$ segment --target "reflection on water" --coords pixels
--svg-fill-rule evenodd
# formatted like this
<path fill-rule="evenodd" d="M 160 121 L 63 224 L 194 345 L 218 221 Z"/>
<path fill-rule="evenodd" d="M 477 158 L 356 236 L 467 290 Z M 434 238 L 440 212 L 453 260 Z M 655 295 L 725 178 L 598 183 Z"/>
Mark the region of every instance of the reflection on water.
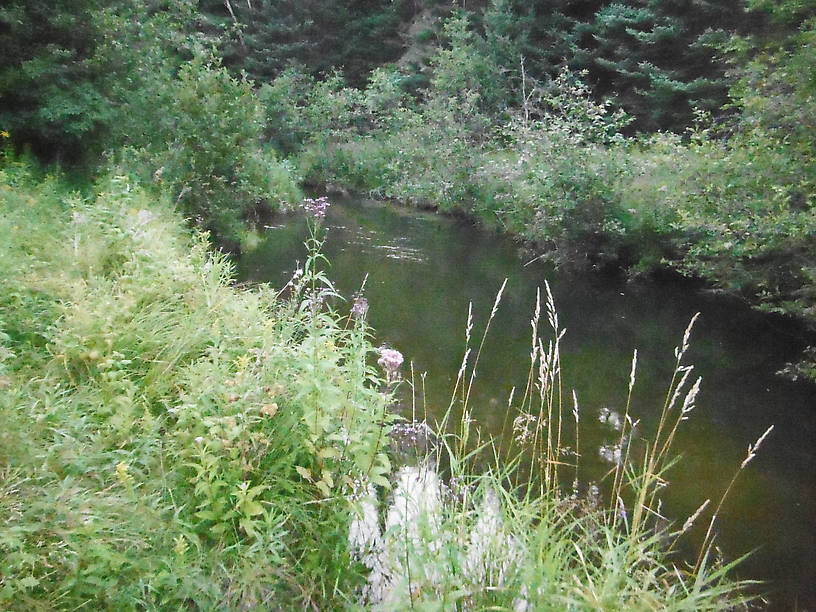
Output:
<path fill-rule="evenodd" d="M 498 435 L 506 421 L 508 400 L 512 387 L 523 388 L 529 366 L 530 319 L 535 305 L 536 288 L 549 281 L 566 335 L 561 343 L 565 389 L 576 389 L 581 409 L 581 447 L 600 449 L 582 456 L 582 478 L 590 479 L 604 473 L 617 458 L 615 432 L 626 400 L 632 351 L 638 349 L 638 373 L 631 409 L 645 437 L 654 431 L 674 365 L 673 351 L 694 312 L 700 312 L 687 360 L 704 379 L 696 408 L 678 434 L 675 448 L 684 458 L 668 475 L 671 484 L 664 501 L 667 514 L 681 523 L 708 497 L 718 498 L 745 455 L 748 446 L 772 423 L 777 427 L 738 483 L 722 511 L 719 544 L 728 557 L 758 549 L 740 572 L 746 577 L 768 580 L 775 608 L 816 608 L 816 392 L 812 386 L 789 383 L 772 374 L 795 356 L 803 341 L 792 327 L 754 313 L 735 302 L 693 291 L 687 286 L 626 283 L 616 279 L 555 271 L 539 260 L 526 267 L 514 242 L 476 230 L 464 222 L 412 210 L 396 210 L 375 202 L 348 200 L 331 206 L 325 224 L 329 230 L 324 250 L 331 263 L 329 274 L 342 294 L 350 298 L 367 277 L 368 316 L 380 342 L 399 349 L 418 374 L 427 372 L 418 406 L 426 406 L 430 420 L 448 407 L 450 393 L 462 360 L 469 302 L 473 304 L 474 338 L 480 338 L 497 291 L 506 277 L 507 287 L 483 351 L 470 404 L 473 417 L 485 431 Z M 305 255 L 306 225 L 300 216 L 269 225 L 261 244 L 237 263 L 241 280 L 266 281 L 282 287 Z"/>

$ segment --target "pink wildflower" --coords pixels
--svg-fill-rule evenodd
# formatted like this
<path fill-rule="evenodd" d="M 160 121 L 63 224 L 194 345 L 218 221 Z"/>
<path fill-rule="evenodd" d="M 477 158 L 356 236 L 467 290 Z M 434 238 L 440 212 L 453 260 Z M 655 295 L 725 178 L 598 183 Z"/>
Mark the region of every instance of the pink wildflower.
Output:
<path fill-rule="evenodd" d="M 386 372 L 388 382 L 395 380 L 398 376 L 398 372 L 403 362 L 403 355 L 395 349 L 381 348 L 379 349 L 380 357 L 378 364 L 383 367 Z"/>
<path fill-rule="evenodd" d="M 329 204 L 328 199 L 325 195 L 316 199 L 310 198 L 304 199 L 302 203 L 304 210 L 315 219 L 321 219 L 325 217 Z"/>

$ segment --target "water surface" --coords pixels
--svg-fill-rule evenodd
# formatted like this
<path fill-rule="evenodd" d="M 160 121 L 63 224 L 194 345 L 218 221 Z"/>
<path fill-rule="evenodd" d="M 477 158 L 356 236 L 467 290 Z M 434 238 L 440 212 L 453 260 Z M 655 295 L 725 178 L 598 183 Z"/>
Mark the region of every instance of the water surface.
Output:
<path fill-rule="evenodd" d="M 631 409 L 647 435 L 654 430 L 674 365 L 673 351 L 693 314 L 701 312 L 686 360 L 704 380 L 696 408 L 680 433 L 675 447 L 683 461 L 669 473 L 670 486 L 664 500 L 667 514 L 681 523 L 709 496 L 715 503 L 746 454 L 747 448 L 771 423 L 776 427 L 756 458 L 743 473 L 724 508 L 718 534 L 720 547 L 730 559 L 756 549 L 740 571 L 741 577 L 765 580 L 774 609 L 814 609 L 816 598 L 816 388 L 774 376 L 804 343 L 794 326 L 753 312 L 736 301 L 701 292 L 689 284 L 630 283 L 596 274 L 579 274 L 556 270 L 542 261 L 532 261 L 510 239 L 478 230 L 466 222 L 409 209 L 397 209 L 377 202 L 348 199 L 334 202 L 323 225 L 328 229 L 324 252 L 332 263 L 328 273 L 342 294 L 350 297 L 367 277 L 368 318 L 379 342 L 399 349 L 413 365 L 416 376 L 425 371 L 426 405 L 431 418 L 445 410 L 463 357 L 468 306 L 472 302 L 475 338 L 479 338 L 504 278 L 508 283 L 480 360 L 470 406 L 479 425 L 497 436 L 503 429 L 511 387 L 524 387 L 529 364 L 530 324 L 537 288 L 549 281 L 563 327 L 567 329 L 561 348 L 565 387 L 577 390 L 582 418 L 582 478 L 592 479 L 608 468 L 596 450 L 617 435 L 597 418 L 602 409 L 620 410 L 625 403 L 632 351 L 638 349 L 638 375 Z M 237 262 L 240 279 L 283 286 L 305 254 L 306 226 L 303 216 L 291 215 L 268 227 L 259 246 Z"/>

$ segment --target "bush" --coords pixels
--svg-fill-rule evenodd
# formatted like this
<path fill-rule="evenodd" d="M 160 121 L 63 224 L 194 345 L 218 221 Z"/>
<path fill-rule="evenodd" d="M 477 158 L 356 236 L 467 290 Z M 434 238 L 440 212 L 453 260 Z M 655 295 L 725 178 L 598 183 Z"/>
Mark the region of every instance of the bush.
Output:
<path fill-rule="evenodd" d="M 239 232 L 238 222 L 260 206 L 273 210 L 279 210 L 299 200 L 300 193 L 289 166 L 277 161 L 275 152 L 268 147 L 262 147 L 264 120 L 262 109 L 250 82 L 234 78 L 214 60 L 200 54 L 195 60 L 183 66 L 177 78 L 168 83 L 155 83 L 156 87 L 167 86 L 171 88 L 168 106 L 155 109 L 153 142 L 137 154 L 153 172 L 154 180 L 167 187 L 196 226 L 212 231 L 219 240 L 234 240 Z"/>

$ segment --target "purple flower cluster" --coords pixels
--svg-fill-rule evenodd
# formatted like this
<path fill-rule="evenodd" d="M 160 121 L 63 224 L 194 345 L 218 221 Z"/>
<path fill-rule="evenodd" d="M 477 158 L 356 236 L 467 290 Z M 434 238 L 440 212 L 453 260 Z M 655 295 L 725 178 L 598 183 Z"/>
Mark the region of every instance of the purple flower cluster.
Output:
<path fill-rule="evenodd" d="M 398 377 L 398 372 L 403 362 L 403 355 L 398 351 L 394 349 L 384 348 L 379 348 L 380 358 L 377 363 L 386 370 L 387 382 L 391 382 Z"/>
<path fill-rule="evenodd" d="M 315 219 L 322 219 L 325 217 L 329 204 L 328 198 L 326 196 L 322 196 L 316 199 L 308 198 L 303 200 L 302 205 L 305 211 Z"/>
<path fill-rule="evenodd" d="M 390 434 L 392 438 L 399 439 L 404 443 L 421 444 L 425 444 L 433 434 L 433 430 L 428 425 L 425 421 L 415 421 L 411 422 L 401 422 L 395 423 L 392 427 Z"/>
<path fill-rule="evenodd" d="M 368 311 L 369 307 L 368 301 L 365 297 L 357 295 L 354 299 L 353 304 L 351 310 L 351 315 L 355 318 L 360 320 L 364 319 Z"/>
<path fill-rule="evenodd" d="M 425 421 L 395 422 L 389 433 L 391 440 L 391 450 L 395 452 L 395 457 L 404 457 L 409 463 L 413 459 L 419 459 L 428 455 L 437 447 L 437 440 L 434 432 Z"/>

